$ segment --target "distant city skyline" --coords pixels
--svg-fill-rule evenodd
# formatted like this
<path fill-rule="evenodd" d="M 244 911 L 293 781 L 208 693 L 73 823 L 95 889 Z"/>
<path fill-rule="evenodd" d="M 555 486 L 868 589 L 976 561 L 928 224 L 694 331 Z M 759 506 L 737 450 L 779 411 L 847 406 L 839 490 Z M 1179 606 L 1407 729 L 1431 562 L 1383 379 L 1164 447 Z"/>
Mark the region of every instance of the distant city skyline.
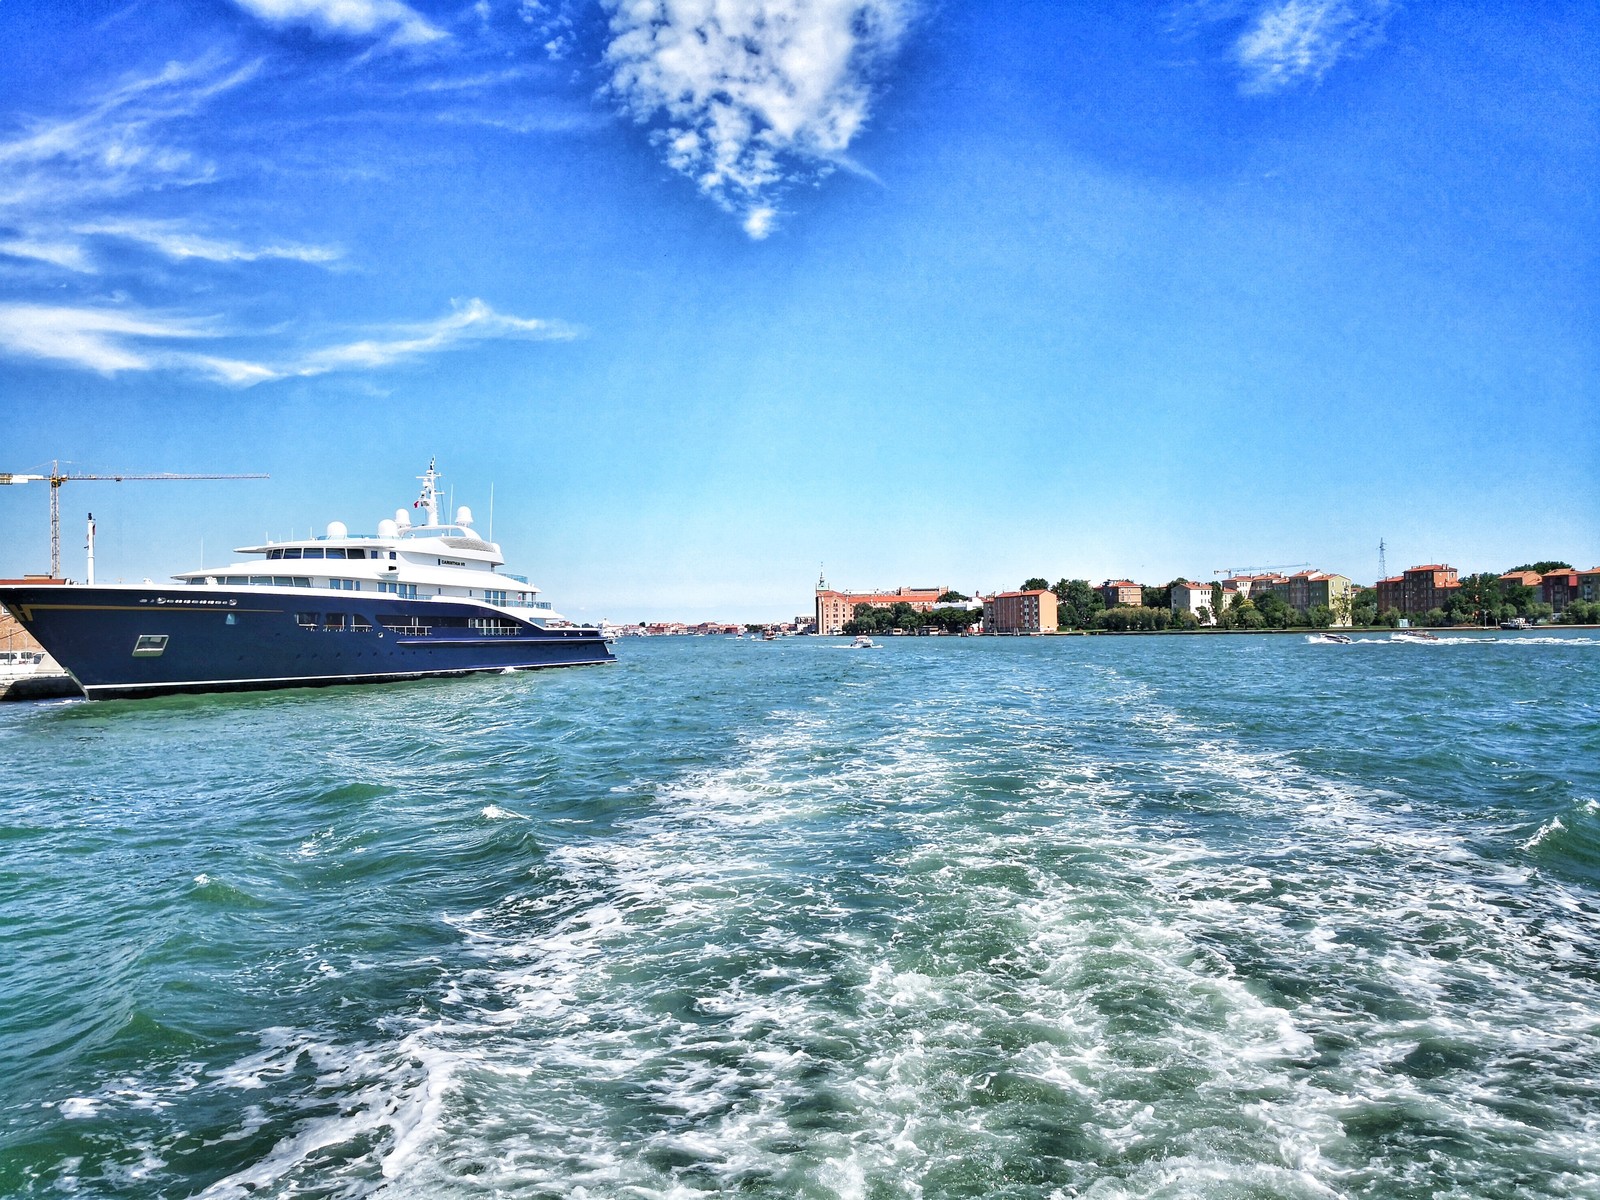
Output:
<path fill-rule="evenodd" d="M 429 457 L 486 529 L 493 484 L 495 533 L 511 562 L 575 620 L 780 620 L 805 610 L 817 578 L 858 591 L 942 582 L 965 591 L 1011 589 L 1033 575 L 1160 584 L 1229 566 L 1304 563 L 1371 584 L 1383 538 L 1390 570 L 1443 561 L 1468 574 L 1548 558 L 1600 563 L 1600 270 L 1596 271 L 1600 12 L 1580 3 L 1511 7 L 1268 0 L 1154 7 L 664 0 L 649 21 L 616 0 L 123 2 L 0 7 L 0 471 L 269 472 L 260 482 L 67 484 L 62 490 L 64 572 L 82 578 L 84 514 L 96 513 L 100 579 L 157 578 L 229 559 L 231 547 L 342 522 L 363 530 L 410 501 Z M 0 578 L 48 568 L 48 488 L 0 487 Z"/>

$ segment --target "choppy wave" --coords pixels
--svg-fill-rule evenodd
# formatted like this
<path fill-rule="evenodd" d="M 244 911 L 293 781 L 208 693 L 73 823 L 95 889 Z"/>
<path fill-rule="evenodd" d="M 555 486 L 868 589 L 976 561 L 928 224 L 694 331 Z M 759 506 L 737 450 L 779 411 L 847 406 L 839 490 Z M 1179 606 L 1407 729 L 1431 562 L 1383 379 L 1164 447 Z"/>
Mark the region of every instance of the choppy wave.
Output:
<path fill-rule="evenodd" d="M 181 959 L 211 1002 L 233 993 L 248 1032 L 162 1040 L 145 1030 L 95 1086 L 92 1064 L 63 1065 L 37 1087 L 54 1117 L 12 1122 L 69 1141 L 31 1157 L 27 1186 L 144 1187 L 219 1197 L 277 1194 L 684 1196 L 737 1191 L 770 1196 L 1390 1196 L 1580 1194 L 1600 1191 L 1600 925 L 1596 921 L 1594 766 L 1536 740 L 1477 748 L 1473 714 L 1437 697 L 1435 722 L 1381 727 L 1336 700 L 1371 683 L 1346 655 L 1300 655 L 1273 639 L 1084 645 L 889 646 L 868 689 L 848 661 L 803 647 L 751 664 L 716 648 L 653 644 L 616 671 L 549 683 L 521 676 L 469 694 L 483 771 L 410 748 L 448 745 L 466 709 L 443 687 L 419 693 L 452 711 L 380 734 L 389 699 L 367 700 L 326 736 L 383 754 L 384 788 L 356 794 L 289 779 L 267 815 L 239 806 L 238 847 L 182 877 L 184 888 L 239 887 L 285 927 L 266 955 Z M 1536 817 L 1462 789 L 1488 774 L 1548 797 Z M 1537 680 L 1538 665 L 1507 667 L 1499 691 L 1516 699 Z M 1594 743 L 1593 710 L 1568 727 L 1575 747 Z M 1465 759 L 1421 768 L 1441 736 Z M 265 710 L 291 727 L 313 716 L 288 702 Z M 206 904 L 205 921 L 241 921 L 237 905 Z M 132 974 L 136 992 L 164 976 L 149 962 Z M 1386 687 L 1430 689 L 1401 672 Z"/>

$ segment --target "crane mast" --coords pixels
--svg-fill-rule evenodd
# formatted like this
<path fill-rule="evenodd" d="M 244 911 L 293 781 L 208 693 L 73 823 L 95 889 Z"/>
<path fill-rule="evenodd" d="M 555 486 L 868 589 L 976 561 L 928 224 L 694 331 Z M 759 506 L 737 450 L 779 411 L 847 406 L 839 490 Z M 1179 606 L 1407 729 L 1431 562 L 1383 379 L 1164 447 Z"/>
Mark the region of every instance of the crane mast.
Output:
<path fill-rule="evenodd" d="M 60 461 L 52 461 L 49 475 L 33 474 L 0 473 L 0 485 L 48 481 L 50 488 L 51 561 L 49 574 L 53 578 L 60 578 L 60 504 L 59 493 L 61 485 L 70 481 L 99 481 L 112 482 L 135 481 L 176 481 L 266 479 L 269 475 L 257 473 L 243 474 L 133 473 L 103 474 L 84 474 L 64 473 L 60 472 Z"/>

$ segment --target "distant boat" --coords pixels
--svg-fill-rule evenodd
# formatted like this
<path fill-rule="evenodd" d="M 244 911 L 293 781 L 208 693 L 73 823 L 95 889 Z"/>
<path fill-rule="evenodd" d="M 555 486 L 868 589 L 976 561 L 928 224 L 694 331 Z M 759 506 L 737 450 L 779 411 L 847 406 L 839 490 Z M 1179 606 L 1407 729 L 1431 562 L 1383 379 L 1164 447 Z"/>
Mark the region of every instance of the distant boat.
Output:
<path fill-rule="evenodd" d="M 1392 635 L 1392 640 L 1399 641 L 1430 642 L 1437 642 L 1441 640 L 1436 634 L 1423 630 L 1401 630 Z"/>
<path fill-rule="evenodd" d="M 1353 638 L 1347 635 L 1329 632 L 1325 632 L 1313 636 L 1313 640 L 1319 643 L 1348 645 L 1353 643 Z"/>
<path fill-rule="evenodd" d="M 1512 631 L 1519 631 L 1526 630 L 1532 627 L 1530 623 L 1524 617 L 1517 617 L 1499 622 L 1499 628 L 1503 630 Z"/>
<path fill-rule="evenodd" d="M 875 642 L 868 635 L 858 635 L 851 644 L 850 648 L 855 649 L 870 649 L 879 648 L 879 644 Z"/>
<path fill-rule="evenodd" d="M 777 640 L 778 635 L 775 629 L 769 628 L 763 632 L 762 641 L 772 641 Z"/>

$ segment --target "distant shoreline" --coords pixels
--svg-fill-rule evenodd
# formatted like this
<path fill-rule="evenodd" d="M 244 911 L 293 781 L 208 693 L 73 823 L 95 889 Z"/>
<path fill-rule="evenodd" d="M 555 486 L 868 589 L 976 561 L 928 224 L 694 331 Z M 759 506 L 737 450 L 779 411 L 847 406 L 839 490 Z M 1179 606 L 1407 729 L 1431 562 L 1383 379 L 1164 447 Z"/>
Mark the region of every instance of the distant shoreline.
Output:
<path fill-rule="evenodd" d="M 1434 627 L 1412 626 L 1405 630 L 1387 626 L 1370 626 L 1362 627 L 1342 626 L 1322 628 L 1298 627 L 1283 629 L 1223 629 L 1215 628 L 1148 630 L 1060 630 L 1038 634 L 983 634 L 986 637 L 1031 636 L 1091 636 L 1240 636 L 1338 633 L 1345 634 L 1415 632 L 1428 632 L 1441 635 L 1461 633 L 1541 634 L 1557 630 L 1600 629 L 1597 624 L 1554 624 L 1514 630 L 1501 629 L 1496 626 L 1440 626 Z"/>

